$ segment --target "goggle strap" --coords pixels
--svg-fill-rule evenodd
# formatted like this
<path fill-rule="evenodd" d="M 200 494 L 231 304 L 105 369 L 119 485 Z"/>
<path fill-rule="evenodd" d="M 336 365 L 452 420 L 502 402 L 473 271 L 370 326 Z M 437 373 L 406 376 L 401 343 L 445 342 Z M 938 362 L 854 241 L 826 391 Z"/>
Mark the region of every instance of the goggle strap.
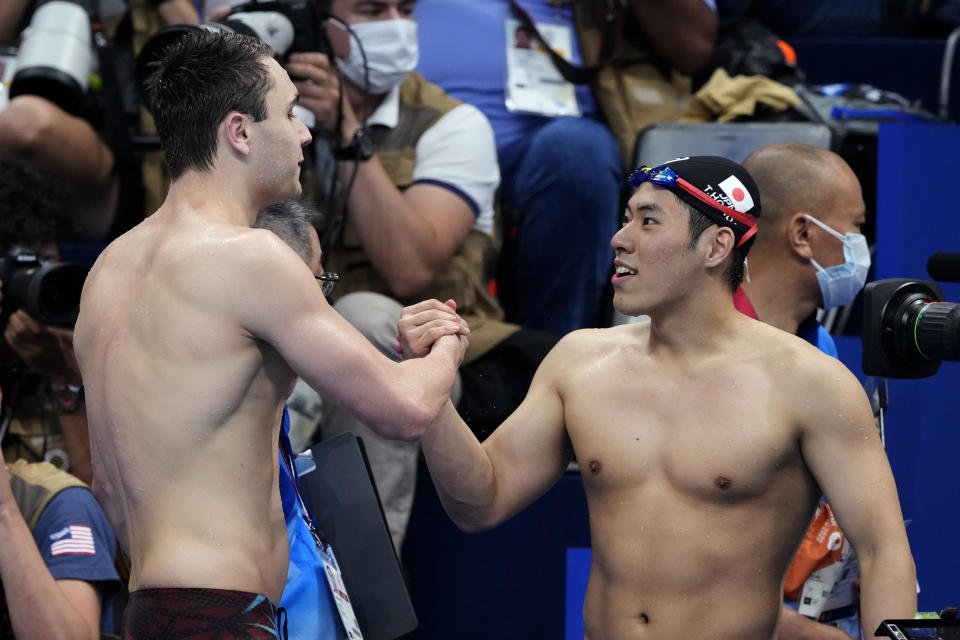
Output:
<path fill-rule="evenodd" d="M 717 209 L 737 221 L 755 230 L 756 223 L 753 217 L 726 206 L 715 200 L 679 176 L 676 183 L 681 186 L 687 192 L 711 207 Z"/>
<path fill-rule="evenodd" d="M 756 234 L 757 230 L 757 226 L 754 224 L 741 238 L 737 245 L 737 248 L 741 246 L 749 239 Z"/>

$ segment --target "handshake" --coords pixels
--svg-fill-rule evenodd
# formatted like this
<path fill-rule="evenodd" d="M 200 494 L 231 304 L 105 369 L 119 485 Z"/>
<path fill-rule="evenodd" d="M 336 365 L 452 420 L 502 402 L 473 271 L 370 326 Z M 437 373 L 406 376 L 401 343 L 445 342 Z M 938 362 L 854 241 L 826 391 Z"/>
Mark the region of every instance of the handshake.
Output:
<path fill-rule="evenodd" d="M 430 299 L 404 308 L 397 325 L 396 351 L 403 354 L 405 359 L 425 357 L 437 342 L 444 339 L 459 341 L 461 362 L 468 343 L 467 336 L 470 332 L 468 323 L 456 313 L 456 302 L 451 299 L 443 303 L 435 299 Z"/>

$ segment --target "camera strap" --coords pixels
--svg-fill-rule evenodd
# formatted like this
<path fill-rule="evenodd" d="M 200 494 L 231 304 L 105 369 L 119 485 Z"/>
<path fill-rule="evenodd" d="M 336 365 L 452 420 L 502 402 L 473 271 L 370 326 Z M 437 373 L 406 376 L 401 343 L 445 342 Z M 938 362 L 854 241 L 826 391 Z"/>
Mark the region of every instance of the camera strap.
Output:
<path fill-rule="evenodd" d="M 289 437 L 282 426 L 279 435 L 279 444 L 282 462 L 286 467 L 291 476 L 294 492 L 301 508 L 301 514 L 319 550 L 328 546 L 324 536 L 317 523 L 310 512 L 302 496 L 297 469 L 294 462 L 295 457 Z M 287 411 L 285 407 L 284 412 L 284 420 L 289 421 Z"/>

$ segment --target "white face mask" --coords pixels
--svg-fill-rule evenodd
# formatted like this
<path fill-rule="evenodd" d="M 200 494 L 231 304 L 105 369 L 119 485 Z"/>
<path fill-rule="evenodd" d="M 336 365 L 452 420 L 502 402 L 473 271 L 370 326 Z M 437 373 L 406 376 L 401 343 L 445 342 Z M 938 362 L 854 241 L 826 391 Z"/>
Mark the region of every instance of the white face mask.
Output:
<path fill-rule="evenodd" d="M 811 216 L 804 214 L 809 220 L 840 240 L 844 246 L 844 264 L 824 268 L 811 257 L 810 261 L 817 270 L 817 276 L 825 309 L 842 306 L 853 300 L 864 285 L 871 262 L 868 244 L 864 235 L 857 233 L 847 233 L 843 235 Z"/>
<path fill-rule="evenodd" d="M 419 54 L 417 36 L 417 23 L 408 19 L 393 19 L 381 21 L 359 23 L 351 25 L 350 49 L 349 58 L 345 60 L 337 58 L 336 63 L 340 70 L 353 84 L 362 89 L 366 87 L 370 94 L 377 95 L 385 94 L 401 83 L 416 66 L 419 60 Z M 365 80 L 363 52 L 365 53 L 368 72 L 368 86 Z M 334 18 L 330 23 L 345 28 Z"/>

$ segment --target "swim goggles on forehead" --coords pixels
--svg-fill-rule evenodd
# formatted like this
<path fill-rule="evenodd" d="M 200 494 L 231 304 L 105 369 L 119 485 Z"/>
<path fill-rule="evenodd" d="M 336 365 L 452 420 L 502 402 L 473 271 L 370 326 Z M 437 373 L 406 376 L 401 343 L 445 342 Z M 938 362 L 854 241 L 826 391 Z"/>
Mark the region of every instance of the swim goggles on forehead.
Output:
<path fill-rule="evenodd" d="M 749 228 L 737 242 L 738 247 L 742 245 L 757 232 L 756 221 L 754 217 L 726 206 L 714 199 L 692 184 L 681 177 L 667 165 L 661 165 L 653 168 L 645 166 L 638 167 L 628 176 L 627 183 L 638 188 L 642 183 L 648 181 L 661 186 L 672 188 L 679 188 L 723 215 L 728 223 L 735 221 Z"/>

